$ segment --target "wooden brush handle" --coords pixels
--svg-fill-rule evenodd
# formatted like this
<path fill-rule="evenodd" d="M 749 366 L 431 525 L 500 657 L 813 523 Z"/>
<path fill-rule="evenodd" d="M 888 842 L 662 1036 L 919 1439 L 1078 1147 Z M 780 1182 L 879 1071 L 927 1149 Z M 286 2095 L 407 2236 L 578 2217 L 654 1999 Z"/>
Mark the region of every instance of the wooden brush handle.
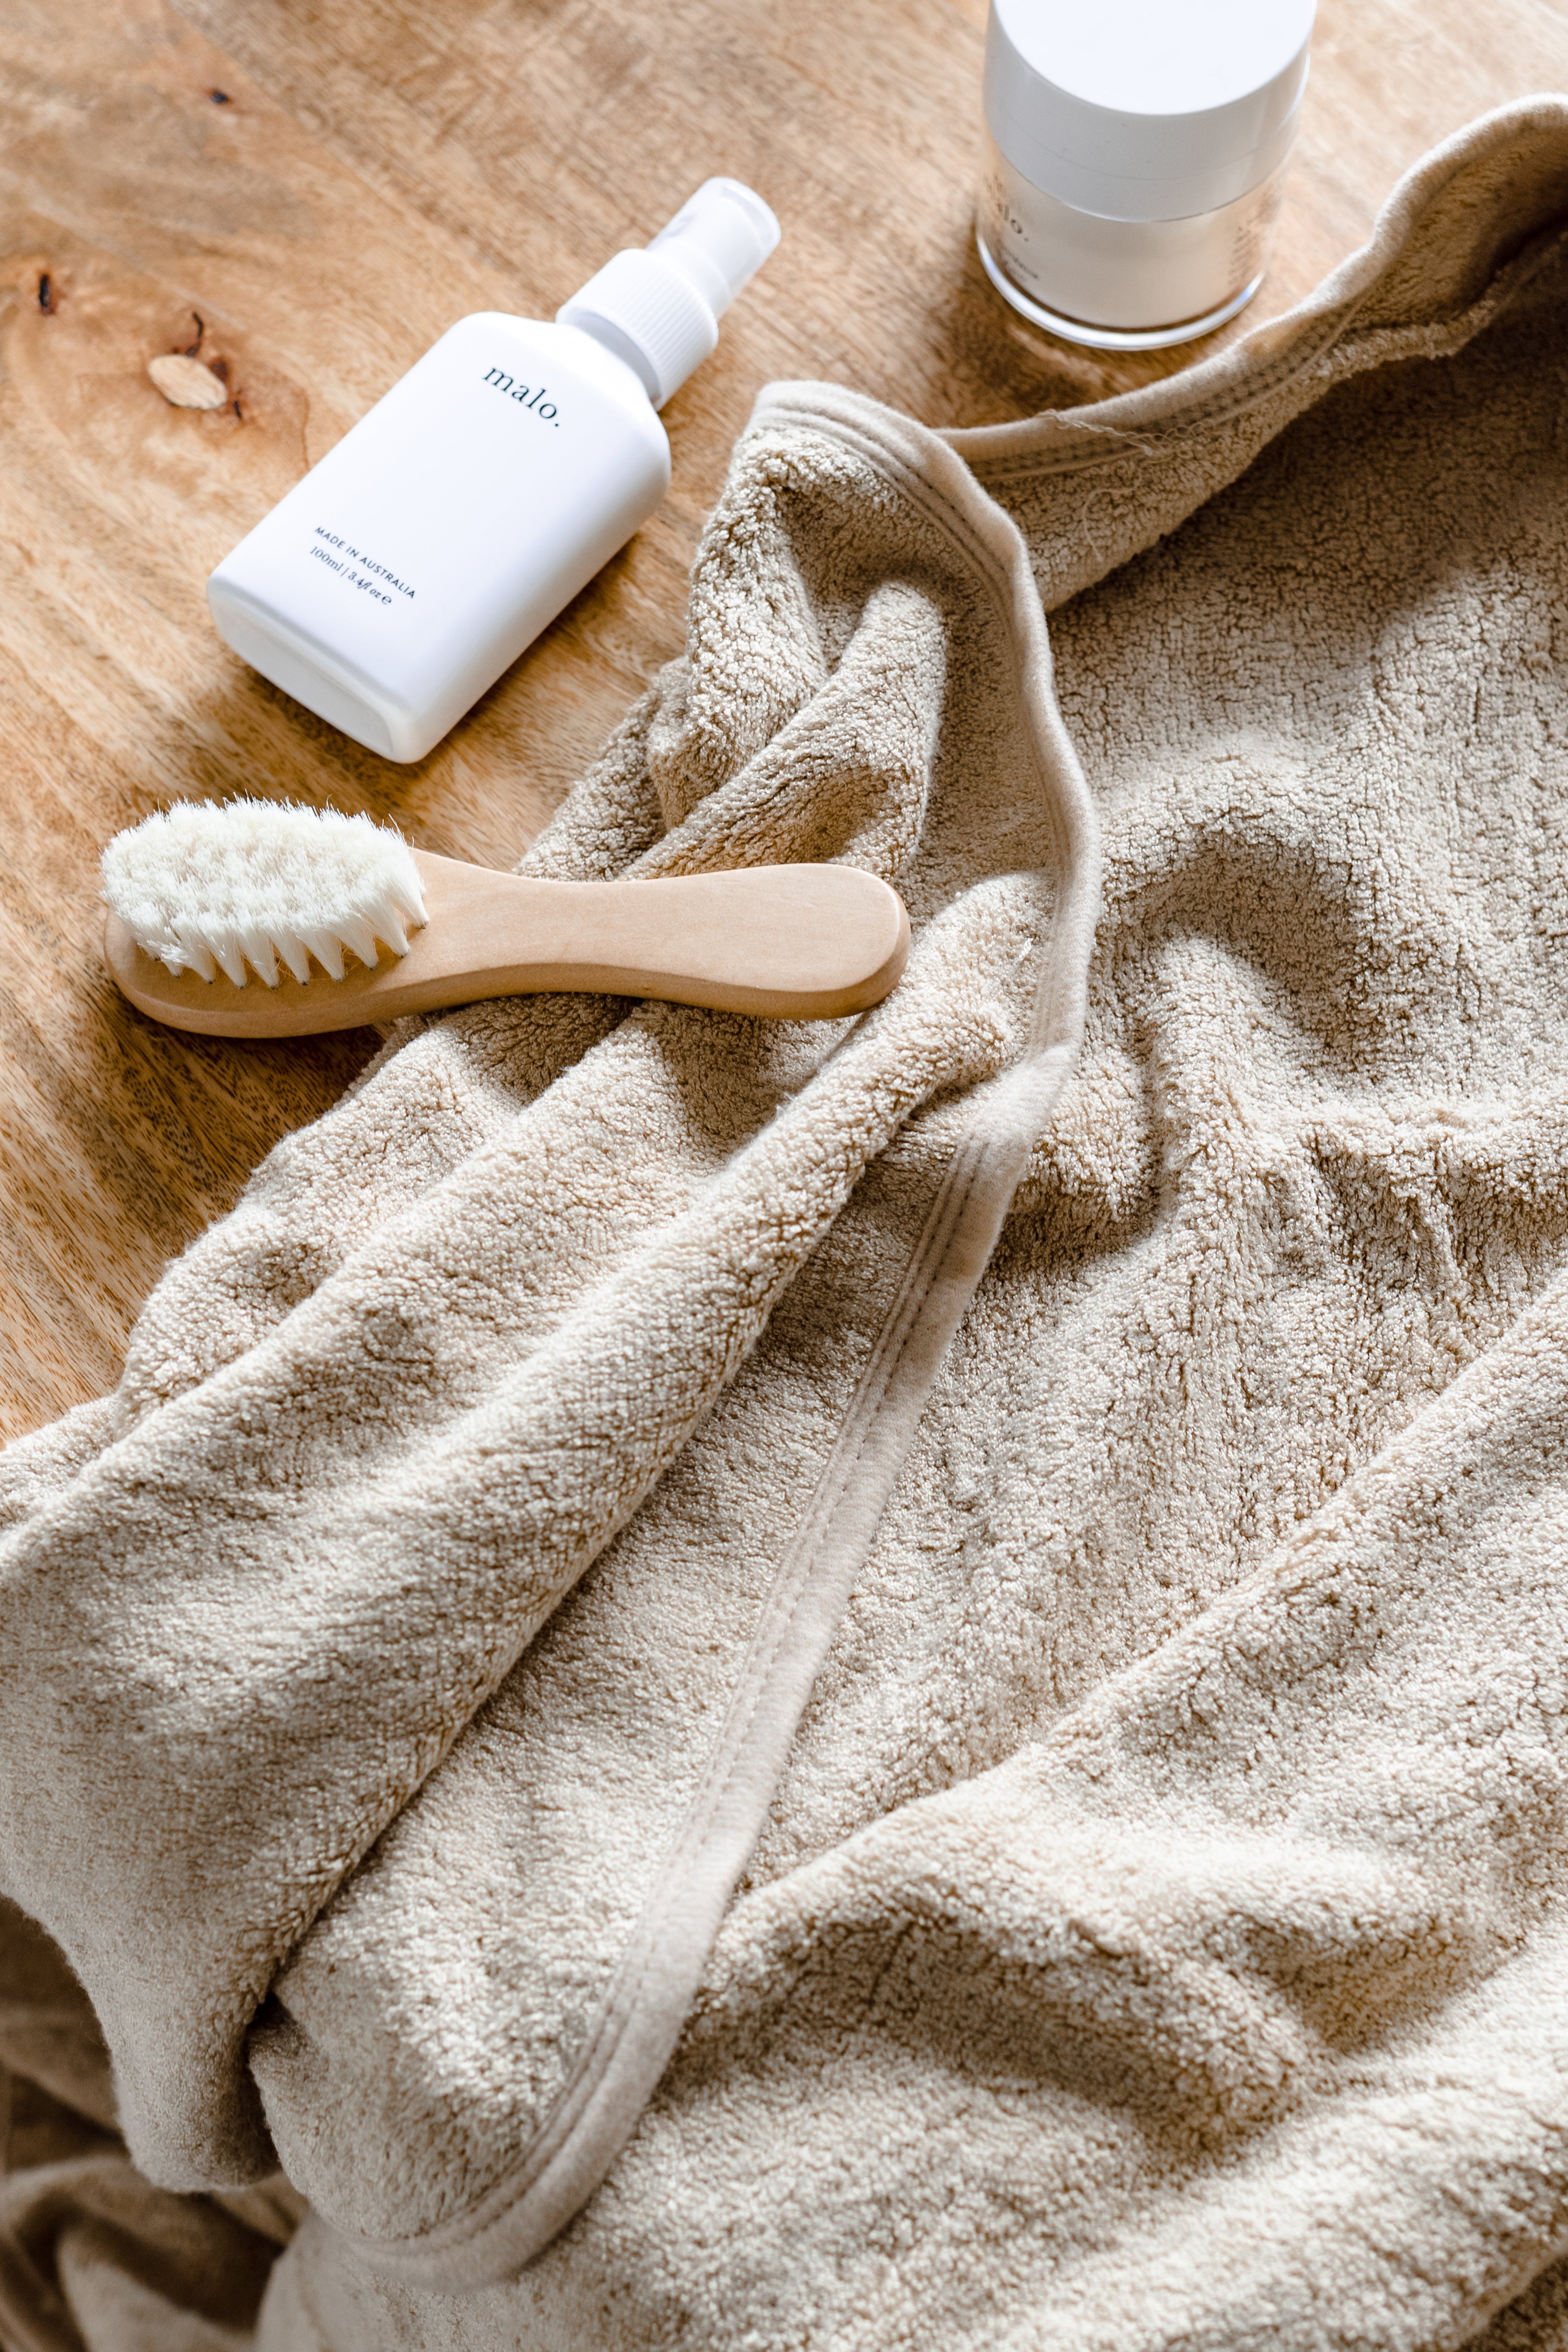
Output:
<path fill-rule="evenodd" d="M 897 982 L 909 954 L 910 925 L 901 899 L 884 881 L 855 866 L 822 864 L 763 866 L 644 881 L 566 882 L 517 877 L 416 852 L 429 919 L 401 959 L 384 951 L 374 970 L 353 964 L 341 982 L 316 971 L 302 984 L 286 974 L 269 990 L 251 974 L 244 989 L 184 972 L 176 977 L 137 948 L 124 924 L 110 915 L 105 947 L 115 982 L 137 1008 L 167 1024 L 203 1034 L 257 1038 L 309 1034 L 499 996 L 562 990 L 649 997 L 779 1019 L 823 1019 L 856 1013 L 881 1000 Z"/>

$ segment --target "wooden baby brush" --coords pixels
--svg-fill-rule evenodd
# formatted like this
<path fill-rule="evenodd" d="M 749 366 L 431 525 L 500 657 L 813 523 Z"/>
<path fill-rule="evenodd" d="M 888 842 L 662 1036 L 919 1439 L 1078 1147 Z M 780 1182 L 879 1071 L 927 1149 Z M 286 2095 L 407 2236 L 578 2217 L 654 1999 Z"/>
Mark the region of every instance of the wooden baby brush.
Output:
<path fill-rule="evenodd" d="M 113 837 L 103 854 L 108 964 L 119 987 L 138 1009 L 173 1026 L 210 1034 L 258 1038 L 310 1034 L 489 998 L 560 990 L 649 997 L 773 1018 L 812 1020 L 854 1013 L 878 1003 L 897 982 L 909 954 L 910 924 L 900 898 L 879 877 L 853 866 L 803 863 L 643 880 L 559 881 L 507 874 L 412 850 L 397 833 L 365 817 L 244 799 L 223 804 L 182 803 Z"/>

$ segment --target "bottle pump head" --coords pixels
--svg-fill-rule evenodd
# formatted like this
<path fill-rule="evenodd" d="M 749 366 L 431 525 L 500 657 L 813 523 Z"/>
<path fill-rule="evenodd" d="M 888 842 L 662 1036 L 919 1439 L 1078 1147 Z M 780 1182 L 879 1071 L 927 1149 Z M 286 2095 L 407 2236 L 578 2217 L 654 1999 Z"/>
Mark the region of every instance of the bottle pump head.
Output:
<path fill-rule="evenodd" d="M 588 332 L 633 367 L 656 407 L 662 406 L 717 343 L 719 318 L 775 248 L 782 234 L 776 218 L 763 200 L 738 180 L 721 176 L 705 182 L 647 247 L 619 252 L 556 312 L 557 320 Z"/>

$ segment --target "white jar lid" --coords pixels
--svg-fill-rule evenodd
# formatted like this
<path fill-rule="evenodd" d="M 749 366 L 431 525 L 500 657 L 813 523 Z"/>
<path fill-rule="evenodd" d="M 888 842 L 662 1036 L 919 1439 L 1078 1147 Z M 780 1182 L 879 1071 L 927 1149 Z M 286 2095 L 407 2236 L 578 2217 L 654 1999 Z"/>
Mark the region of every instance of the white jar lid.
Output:
<path fill-rule="evenodd" d="M 992 0 L 985 58 L 984 100 L 988 126 L 1004 154 L 1028 181 L 1080 210 L 1119 220 L 1172 219 L 1211 211 L 1235 200 L 1268 177 L 1289 151 L 1306 80 L 1315 0 Z"/>

